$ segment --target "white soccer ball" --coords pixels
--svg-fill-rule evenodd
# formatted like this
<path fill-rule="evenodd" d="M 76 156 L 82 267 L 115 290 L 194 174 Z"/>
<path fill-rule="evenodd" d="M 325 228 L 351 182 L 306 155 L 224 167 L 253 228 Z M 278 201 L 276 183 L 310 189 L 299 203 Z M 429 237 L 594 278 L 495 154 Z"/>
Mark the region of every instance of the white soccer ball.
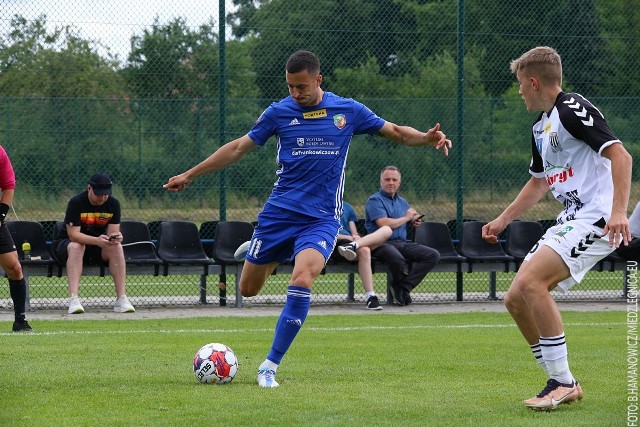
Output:
<path fill-rule="evenodd" d="M 238 363 L 237 358 L 233 350 L 224 344 L 218 343 L 210 343 L 201 347 L 195 355 L 193 362 L 193 371 L 196 378 L 202 383 L 210 383 L 223 384 L 230 383 L 236 375 L 238 367 Z"/>

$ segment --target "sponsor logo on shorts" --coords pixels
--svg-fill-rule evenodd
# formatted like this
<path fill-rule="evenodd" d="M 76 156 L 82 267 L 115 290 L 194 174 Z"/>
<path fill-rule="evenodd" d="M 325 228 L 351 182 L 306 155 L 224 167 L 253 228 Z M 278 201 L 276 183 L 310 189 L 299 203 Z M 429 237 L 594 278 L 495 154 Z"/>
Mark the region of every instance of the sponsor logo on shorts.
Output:
<path fill-rule="evenodd" d="M 555 234 L 558 236 L 563 236 L 572 230 L 574 228 L 571 226 L 567 225 L 563 227 Z"/>

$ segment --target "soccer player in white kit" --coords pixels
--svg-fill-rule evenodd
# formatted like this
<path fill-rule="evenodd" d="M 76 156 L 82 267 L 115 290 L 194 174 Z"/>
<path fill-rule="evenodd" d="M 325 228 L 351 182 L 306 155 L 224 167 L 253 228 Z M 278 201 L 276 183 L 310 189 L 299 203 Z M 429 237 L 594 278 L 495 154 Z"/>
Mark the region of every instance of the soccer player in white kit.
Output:
<path fill-rule="evenodd" d="M 540 365 L 549 377 L 546 387 L 536 396 L 524 401 L 525 406 L 538 410 L 554 409 L 560 404 L 582 399 L 583 391 L 569 369 L 564 329 L 560 313 L 550 291 L 557 287 L 563 292 L 582 280 L 586 272 L 620 245 L 627 245 L 631 237 L 627 213 L 630 190 L 632 159 L 618 138 L 613 134 L 600 111 L 580 94 L 563 92 L 561 58 L 551 47 L 536 47 L 511 62 L 511 70 L 517 77 L 520 93 L 528 111 L 542 111 L 533 126 L 532 143 L 532 158 L 529 170 L 532 176 L 512 203 L 495 219 L 483 227 L 482 236 L 486 240 L 497 244 L 497 237 L 510 223 L 535 204 L 550 190 L 564 208 L 557 218 L 557 224 L 549 229 L 528 254 L 505 296 L 505 304 Z"/>

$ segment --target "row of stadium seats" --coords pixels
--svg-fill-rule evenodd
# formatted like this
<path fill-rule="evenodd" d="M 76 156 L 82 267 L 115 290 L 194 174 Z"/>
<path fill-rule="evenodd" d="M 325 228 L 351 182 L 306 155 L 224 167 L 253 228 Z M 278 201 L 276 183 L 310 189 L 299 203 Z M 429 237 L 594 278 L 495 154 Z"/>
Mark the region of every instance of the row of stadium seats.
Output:
<path fill-rule="evenodd" d="M 251 238 L 255 224 L 241 221 L 212 221 L 201 225 L 199 229 L 196 224 L 188 221 L 159 221 L 152 225 L 139 221 L 122 221 L 123 247 L 127 264 L 127 274 L 165 275 L 176 274 L 198 274 L 201 279 L 201 300 L 206 302 L 206 277 L 211 274 L 219 274 L 220 301 L 226 300 L 225 287 L 227 273 L 235 275 L 236 285 L 236 306 L 242 306 L 242 299 L 237 284 L 242 263 L 235 260 L 233 254 L 238 246 Z M 544 232 L 543 224 L 533 221 L 514 221 L 505 231 L 503 244 L 491 244 L 481 239 L 481 229 L 485 222 L 470 220 L 463 222 L 460 241 L 452 239 L 450 225 L 437 222 L 424 222 L 414 231 L 413 240 L 436 249 L 441 253 L 440 263 L 435 267 L 434 272 L 456 272 L 456 300 L 463 301 L 463 273 L 489 272 L 489 299 L 496 298 L 496 272 L 517 271 L 527 253 Z M 16 244 L 26 274 L 62 277 L 64 268 L 51 250 L 51 239 L 55 239 L 56 229 L 64 226 L 64 222 L 56 222 L 48 240 L 42 223 L 32 221 L 12 221 L 6 223 Z M 348 274 L 347 297 L 353 300 L 354 290 L 354 278 L 357 273 L 357 263 L 332 259 L 322 273 L 344 273 Z M 593 268 L 600 271 L 624 270 L 627 262 L 612 254 Z M 372 267 L 374 274 L 387 274 L 387 269 L 383 262 L 374 258 Z M 31 260 L 24 260 L 21 245 L 25 240 L 31 243 Z M 92 272 L 86 269 L 84 273 L 103 276 L 108 273 L 108 266 L 100 265 Z M 276 270 L 275 274 L 290 273 L 292 266 L 283 265 Z M 157 228 L 152 236 L 151 227 Z"/>

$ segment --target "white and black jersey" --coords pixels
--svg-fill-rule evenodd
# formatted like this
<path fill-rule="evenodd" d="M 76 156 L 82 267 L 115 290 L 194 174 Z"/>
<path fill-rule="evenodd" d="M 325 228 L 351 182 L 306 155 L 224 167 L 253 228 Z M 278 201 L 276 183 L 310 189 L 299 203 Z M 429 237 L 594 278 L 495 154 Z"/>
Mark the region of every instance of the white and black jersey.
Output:
<path fill-rule="evenodd" d="M 612 144 L 621 142 L 610 129 L 601 112 L 580 94 L 560 92 L 551 111 L 542 113 L 533 125 L 532 146 L 532 161 L 529 169 L 532 176 L 545 179 L 555 197 L 565 208 L 556 218 L 561 224 L 574 219 L 584 219 L 595 223 L 609 220 L 611 213 L 613 194 L 613 185 L 610 160 L 602 156 L 602 151 Z"/>

